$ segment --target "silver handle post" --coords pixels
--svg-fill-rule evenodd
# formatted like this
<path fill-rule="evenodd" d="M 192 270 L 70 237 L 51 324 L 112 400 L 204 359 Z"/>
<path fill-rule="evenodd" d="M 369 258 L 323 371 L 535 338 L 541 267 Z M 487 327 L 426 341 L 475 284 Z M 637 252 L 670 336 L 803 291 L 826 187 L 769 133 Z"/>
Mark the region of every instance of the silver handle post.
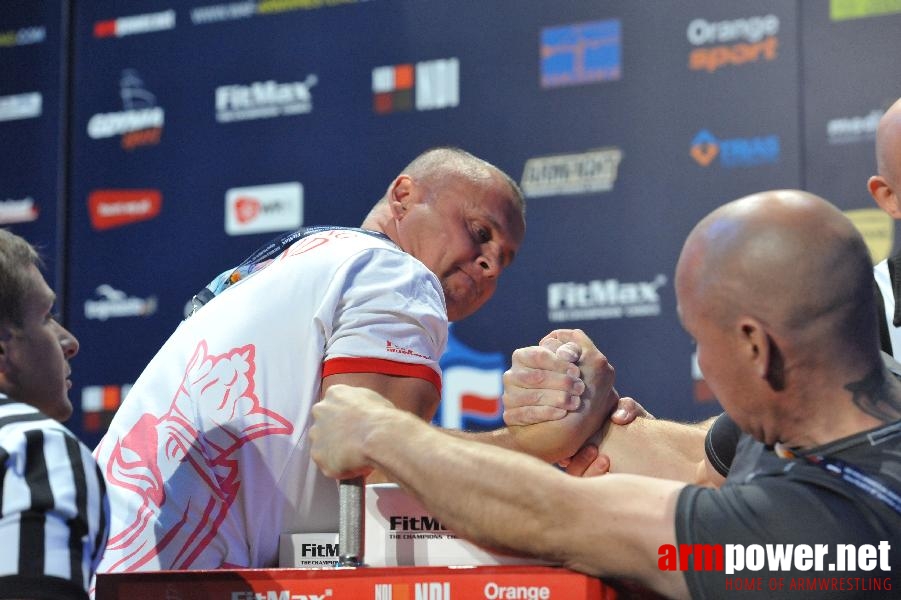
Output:
<path fill-rule="evenodd" d="M 364 552 L 365 514 L 364 508 L 365 496 L 365 485 L 363 477 L 339 481 L 339 557 L 338 566 L 357 567 L 363 566 Z"/>

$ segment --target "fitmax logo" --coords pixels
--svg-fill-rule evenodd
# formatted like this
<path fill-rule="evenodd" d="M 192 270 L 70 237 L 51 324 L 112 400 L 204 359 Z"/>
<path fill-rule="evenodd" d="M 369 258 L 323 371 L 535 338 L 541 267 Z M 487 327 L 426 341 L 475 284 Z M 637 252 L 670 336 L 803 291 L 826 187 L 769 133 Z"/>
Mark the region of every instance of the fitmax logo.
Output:
<path fill-rule="evenodd" d="M 718 158 L 719 165 L 725 168 L 750 167 L 778 162 L 781 151 L 780 139 L 777 134 L 747 138 L 718 139 L 707 129 L 700 131 L 691 142 L 690 156 L 702 167 L 710 166 Z"/>
<path fill-rule="evenodd" d="M 628 317 L 658 316 L 662 310 L 659 290 L 667 281 L 666 275 L 658 274 L 652 281 L 622 282 L 616 279 L 598 280 L 585 283 L 571 282 L 563 282 L 553 283 L 548 286 L 548 319 L 552 322 L 609 319 Z"/>
<path fill-rule="evenodd" d="M 306 543 L 301 543 L 301 556 L 306 557 L 338 557 L 339 553 L 339 544 L 328 544 Z"/>
<path fill-rule="evenodd" d="M 446 527 L 440 523 L 437 519 L 427 516 L 414 517 L 408 516 L 392 516 L 388 519 L 391 531 L 448 531 Z"/>

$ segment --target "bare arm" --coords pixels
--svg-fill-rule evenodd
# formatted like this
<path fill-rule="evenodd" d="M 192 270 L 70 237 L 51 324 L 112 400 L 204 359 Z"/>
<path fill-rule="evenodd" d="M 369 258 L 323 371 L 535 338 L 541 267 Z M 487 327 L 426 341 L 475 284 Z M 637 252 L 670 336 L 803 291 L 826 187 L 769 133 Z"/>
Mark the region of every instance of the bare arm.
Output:
<path fill-rule="evenodd" d="M 375 373 L 349 373 L 332 375 L 323 378 L 321 389 L 321 397 L 325 397 L 328 390 L 335 385 L 349 385 L 374 391 L 392 402 L 395 407 L 413 414 L 427 422 L 431 420 L 437 410 L 440 400 L 440 394 L 435 386 L 424 380 L 416 378 L 394 376 Z M 368 475 L 366 483 L 384 483 L 388 480 L 383 472 L 376 470 Z"/>
<path fill-rule="evenodd" d="M 673 597 L 688 597 L 681 571 L 660 571 L 657 566 L 661 544 L 675 544 L 675 503 L 683 483 L 635 476 L 614 476 L 586 479 L 572 478 L 529 456 L 458 439 L 392 408 L 383 400 L 363 390 L 334 386 L 325 400 L 314 407 L 315 424 L 311 431 L 313 457 L 327 476 L 352 477 L 376 467 L 417 497 L 433 515 L 462 536 L 489 547 L 545 558 L 594 576 L 627 577 Z"/>
<path fill-rule="evenodd" d="M 421 379 L 386 375 L 375 373 L 349 373 L 329 376 L 323 379 L 321 395 L 323 398 L 331 386 L 341 384 L 372 390 L 391 401 L 394 406 L 418 416 L 425 421 L 430 421 L 436 412 L 440 401 L 440 392 L 430 383 Z M 568 456 L 576 450 L 569 450 L 577 442 L 563 434 L 553 435 L 533 441 L 533 447 L 525 447 L 519 443 L 509 428 L 504 427 L 493 431 L 477 432 L 470 432 L 458 430 L 445 430 L 449 435 L 513 450 L 548 456 L 549 461 L 557 460 L 556 455 Z M 558 433 L 568 428 L 579 427 L 584 418 L 575 415 L 553 427 Z M 581 439 L 590 434 L 596 427 L 592 425 L 581 425 L 585 432 Z M 384 480 L 383 476 L 377 475 L 369 479 L 370 484 Z"/>
<path fill-rule="evenodd" d="M 341 384 L 370 389 L 387 399 L 396 407 L 414 414 L 426 421 L 430 421 L 436 412 L 440 401 L 440 393 L 434 385 L 422 379 L 387 375 L 376 373 L 349 373 L 332 375 L 322 379 L 321 397 L 325 396 L 327 391 L 332 385 Z"/>
<path fill-rule="evenodd" d="M 701 485 L 718 487 L 724 480 L 707 461 L 704 444 L 707 431 L 713 420 L 691 425 L 656 419 L 640 418 L 626 425 L 607 423 L 592 441 L 597 449 L 593 454 L 583 453 L 573 459 L 566 471 L 573 475 L 590 476 L 611 473 L 624 473 L 665 478 Z M 602 457 L 600 463 L 595 464 L 598 456 Z"/>
<path fill-rule="evenodd" d="M 608 473 L 624 473 L 666 478 L 703 485 L 718 486 L 724 480 L 707 461 L 704 446 L 706 433 L 713 419 L 701 424 L 689 425 L 653 419 L 648 414 L 648 418 L 601 421 L 582 420 L 583 424 L 598 424 L 585 446 L 573 448 L 567 466 L 567 472 L 573 475 L 592 476 Z M 606 358 L 583 332 L 576 330 L 556 330 L 543 339 L 540 348 L 518 350 L 514 355 L 513 366 L 505 375 L 505 422 L 525 424 L 522 430 L 539 436 L 554 428 L 553 424 L 570 418 L 573 373 L 566 372 L 577 365 L 581 376 L 588 384 L 607 368 Z M 554 348 L 558 352 L 568 346 L 576 346 L 579 354 L 569 356 L 567 361 L 560 355 L 554 360 L 548 357 Z M 623 403 L 612 386 L 605 407 Z M 575 441 L 584 440 L 582 430 L 572 430 L 570 438 Z M 627 413 L 625 404 L 622 412 Z"/>

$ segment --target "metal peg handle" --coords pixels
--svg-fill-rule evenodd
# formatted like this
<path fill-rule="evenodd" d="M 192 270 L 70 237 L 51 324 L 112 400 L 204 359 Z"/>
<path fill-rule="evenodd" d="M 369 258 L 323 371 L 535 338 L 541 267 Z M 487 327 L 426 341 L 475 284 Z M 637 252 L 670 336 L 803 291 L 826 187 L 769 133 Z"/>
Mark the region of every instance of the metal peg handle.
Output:
<path fill-rule="evenodd" d="M 365 494 L 365 485 L 363 476 L 352 479 L 339 481 L 339 566 L 356 567 L 363 566 L 364 552 L 364 542 L 365 514 L 364 510 Z"/>

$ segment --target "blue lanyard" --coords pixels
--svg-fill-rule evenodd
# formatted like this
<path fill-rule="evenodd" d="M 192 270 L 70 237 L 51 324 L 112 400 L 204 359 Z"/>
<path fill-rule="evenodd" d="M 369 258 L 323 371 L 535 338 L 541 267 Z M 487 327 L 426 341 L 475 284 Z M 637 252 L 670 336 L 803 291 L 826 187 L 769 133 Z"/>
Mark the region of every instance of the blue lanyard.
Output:
<path fill-rule="evenodd" d="M 887 505 L 897 513 L 901 515 L 901 495 L 874 478 L 868 475 L 852 465 L 837 459 L 817 455 L 804 457 L 811 463 L 821 467 L 828 472 Z"/>
<path fill-rule="evenodd" d="M 314 234 L 332 230 L 353 231 L 369 235 L 393 243 L 389 237 L 381 232 L 352 227 L 332 226 L 318 226 L 299 229 L 275 238 L 253 252 L 236 267 L 225 271 L 219 275 L 192 297 L 190 313 L 185 316 L 191 316 L 212 299 L 226 290 L 235 283 L 262 269 L 287 248 L 299 240 Z"/>

